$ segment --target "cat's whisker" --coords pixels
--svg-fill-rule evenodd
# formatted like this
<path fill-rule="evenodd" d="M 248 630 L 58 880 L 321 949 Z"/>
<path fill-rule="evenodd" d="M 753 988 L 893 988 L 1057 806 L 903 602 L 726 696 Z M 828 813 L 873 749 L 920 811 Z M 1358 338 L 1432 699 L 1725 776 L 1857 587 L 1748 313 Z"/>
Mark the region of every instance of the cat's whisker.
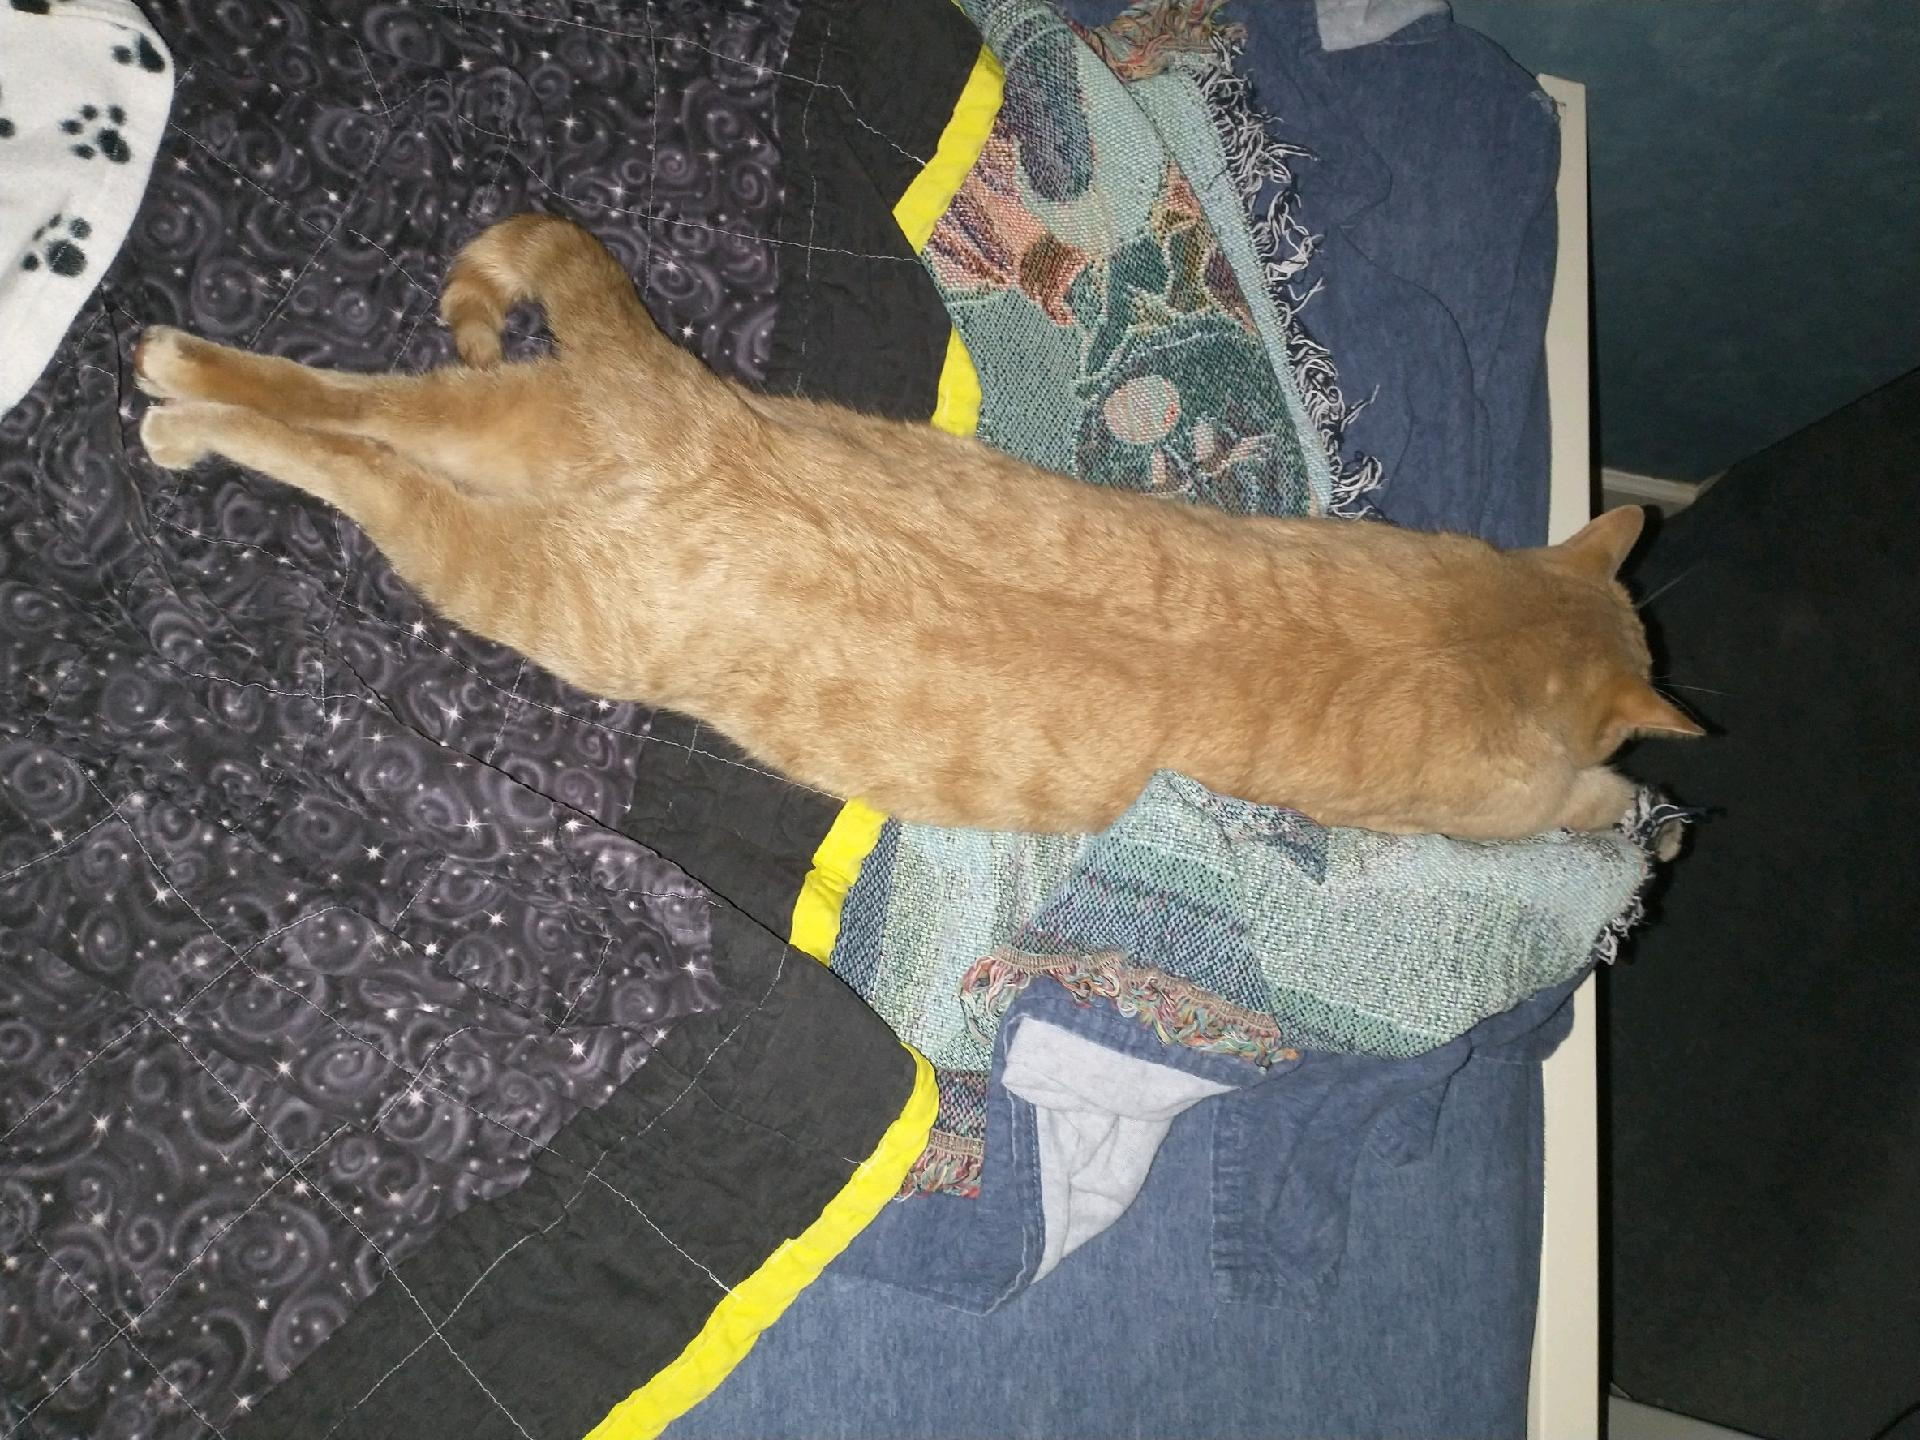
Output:
<path fill-rule="evenodd" d="M 1647 596 L 1637 601 L 1634 607 L 1636 611 L 1643 611 L 1662 595 L 1671 590 L 1692 573 L 1697 568 L 1697 564 L 1687 568 Z"/>

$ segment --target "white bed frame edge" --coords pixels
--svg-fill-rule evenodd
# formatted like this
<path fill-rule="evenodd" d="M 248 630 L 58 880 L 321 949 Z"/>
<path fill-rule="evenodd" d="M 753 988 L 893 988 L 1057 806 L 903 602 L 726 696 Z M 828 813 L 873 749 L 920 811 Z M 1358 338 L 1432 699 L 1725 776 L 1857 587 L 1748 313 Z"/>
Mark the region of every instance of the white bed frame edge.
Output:
<path fill-rule="evenodd" d="M 1598 1113 L 1595 982 L 1591 976 L 1576 993 L 1573 1031 L 1544 1067 L 1544 1206 L 1538 1305 L 1533 1345 L 1528 1411 L 1528 1440 L 1598 1440 L 1602 1432 L 1601 1379 L 1599 1372 L 1599 1248 Z M 1546 334 L 1551 436 L 1550 539 L 1561 540 L 1592 516 L 1593 492 L 1590 416 L 1586 89 L 1578 83 L 1542 74 L 1539 82 L 1560 108 L 1561 165 L 1557 183 L 1558 252 Z"/>

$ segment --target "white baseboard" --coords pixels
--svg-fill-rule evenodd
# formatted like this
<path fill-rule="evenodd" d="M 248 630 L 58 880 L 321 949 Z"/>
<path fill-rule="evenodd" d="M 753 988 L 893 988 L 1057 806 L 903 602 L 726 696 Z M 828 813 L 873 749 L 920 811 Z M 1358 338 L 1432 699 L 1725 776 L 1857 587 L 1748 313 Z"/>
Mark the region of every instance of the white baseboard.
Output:
<path fill-rule="evenodd" d="M 1666 479 L 1602 466 L 1599 473 L 1604 508 L 1631 504 L 1650 505 L 1667 514 L 1686 507 L 1720 477 L 1716 476 L 1700 482 Z"/>
<path fill-rule="evenodd" d="M 1685 1416 L 1655 1408 L 1614 1395 L 1608 1398 L 1608 1440 L 1756 1440 L 1752 1436 Z"/>

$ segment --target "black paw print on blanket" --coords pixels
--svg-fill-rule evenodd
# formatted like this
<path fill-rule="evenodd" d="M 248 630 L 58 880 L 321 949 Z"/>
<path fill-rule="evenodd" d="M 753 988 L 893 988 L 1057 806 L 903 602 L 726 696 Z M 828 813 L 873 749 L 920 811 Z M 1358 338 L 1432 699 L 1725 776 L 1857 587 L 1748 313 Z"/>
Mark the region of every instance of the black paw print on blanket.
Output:
<path fill-rule="evenodd" d="M 113 46 L 112 57 L 119 63 L 125 65 L 137 64 L 142 69 L 151 73 L 159 73 L 165 69 L 165 58 L 143 33 L 129 32 L 129 43 Z M 22 0 L 12 0 L 17 6 Z"/>
<path fill-rule="evenodd" d="M 126 123 L 126 112 L 118 105 L 107 105 L 104 115 L 99 107 L 88 103 L 82 106 L 77 114 L 62 121 L 59 128 L 65 134 L 84 137 L 70 147 L 73 153 L 83 159 L 92 159 L 98 154 L 115 163 L 127 163 L 132 153 L 118 127 Z"/>
<path fill-rule="evenodd" d="M 49 0 L 11 0 L 11 8 L 17 11 L 31 14 L 42 15 L 48 14 L 52 8 Z"/>
<path fill-rule="evenodd" d="M 13 138 L 16 133 L 16 127 L 13 121 L 4 114 L 0 114 L 0 140 Z M 0 90 L 0 99 L 4 99 L 4 92 Z"/>
<path fill-rule="evenodd" d="M 86 269 L 87 259 L 85 253 L 77 242 L 91 237 L 90 223 L 80 218 L 64 219 L 62 215 L 56 214 L 34 232 L 31 248 L 21 261 L 21 269 L 35 271 L 44 267 L 54 274 L 66 277 L 78 276 Z"/>

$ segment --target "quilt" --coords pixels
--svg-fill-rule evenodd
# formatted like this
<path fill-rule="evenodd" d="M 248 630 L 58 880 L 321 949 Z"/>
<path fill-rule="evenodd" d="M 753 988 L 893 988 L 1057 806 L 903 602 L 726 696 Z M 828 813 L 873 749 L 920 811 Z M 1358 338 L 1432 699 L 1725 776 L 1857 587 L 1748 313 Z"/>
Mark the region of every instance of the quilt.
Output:
<path fill-rule="evenodd" d="M 25 1440 L 118 1436 L 625 1436 L 651 1433 L 713 1386 L 778 1311 L 897 1188 L 932 1115 L 927 1070 L 828 972 L 786 942 L 830 805 L 790 786 L 735 795 L 732 777 L 766 781 L 676 717 L 587 698 L 428 613 L 341 518 L 229 466 L 165 476 L 139 450 L 128 354 L 142 327 L 160 321 L 327 365 L 422 368 L 451 355 L 434 315 L 439 274 L 462 240 L 504 213 L 538 207 L 580 218 L 626 259 L 661 322 L 720 371 L 764 380 L 783 267 L 778 89 L 794 5 L 303 4 L 241 0 L 218 7 L 158 4 L 149 16 L 173 99 L 165 127 L 121 140 L 154 175 L 118 260 L 101 259 L 61 346 L 0 425 L 0 1434 Z M 675 855 L 673 829 L 637 823 L 655 805 L 707 834 L 756 836 Z M 19 26 L 62 21 L 58 4 L 13 7 Z"/>

